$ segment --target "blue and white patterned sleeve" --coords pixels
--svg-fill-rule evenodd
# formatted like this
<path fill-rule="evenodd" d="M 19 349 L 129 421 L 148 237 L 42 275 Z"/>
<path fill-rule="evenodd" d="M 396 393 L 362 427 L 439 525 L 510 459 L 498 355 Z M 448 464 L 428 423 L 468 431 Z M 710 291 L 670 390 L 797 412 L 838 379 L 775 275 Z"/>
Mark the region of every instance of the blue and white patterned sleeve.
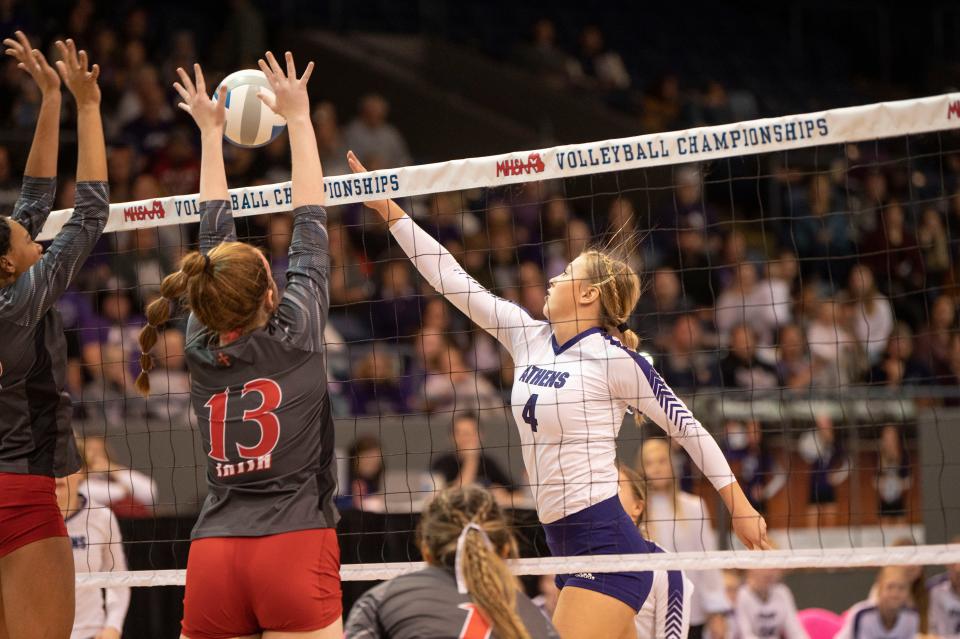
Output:
<path fill-rule="evenodd" d="M 610 362 L 609 377 L 614 396 L 624 401 L 655 423 L 683 447 L 700 470 L 718 490 L 736 481 L 733 473 L 719 446 L 713 437 L 693 415 L 686 405 L 676 395 L 650 363 L 642 355 L 622 348 L 621 354 Z"/>

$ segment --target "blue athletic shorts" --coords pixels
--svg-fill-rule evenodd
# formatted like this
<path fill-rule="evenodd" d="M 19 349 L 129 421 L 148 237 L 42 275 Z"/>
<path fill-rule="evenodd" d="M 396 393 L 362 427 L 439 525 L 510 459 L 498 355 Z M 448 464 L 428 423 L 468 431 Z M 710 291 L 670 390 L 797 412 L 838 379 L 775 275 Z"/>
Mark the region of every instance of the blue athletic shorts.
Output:
<path fill-rule="evenodd" d="M 617 495 L 583 510 L 544 526 L 548 546 L 553 556 L 569 556 L 644 553 L 656 552 L 656 546 L 642 537 L 637 527 L 624 510 Z M 572 586 L 602 593 L 622 601 L 638 612 L 650 593 L 653 581 L 653 572 L 641 572 L 561 574 L 556 577 L 557 587 Z"/>

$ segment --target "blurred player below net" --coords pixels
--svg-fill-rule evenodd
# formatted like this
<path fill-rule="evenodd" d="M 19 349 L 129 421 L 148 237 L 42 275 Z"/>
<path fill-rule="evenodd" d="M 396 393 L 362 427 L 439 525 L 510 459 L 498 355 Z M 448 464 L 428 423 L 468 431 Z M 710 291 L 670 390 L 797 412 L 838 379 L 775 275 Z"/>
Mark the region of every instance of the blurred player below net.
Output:
<path fill-rule="evenodd" d="M 66 638 L 70 633 L 74 611 L 74 572 L 70 541 L 56 499 L 54 478 L 73 474 L 81 466 L 71 427 L 72 405 L 65 391 L 67 347 L 60 315 L 54 306 L 73 279 L 103 231 L 108 215 L 107 163 L 100 110 L 99 69 L 95 64 L 89 71 L 85 51 L 77 51 L 72 40 L 56 43 L 62 58 L 56 67 L 77 102 L 78 156 L 75 210 L 45 253 L 36 240 L 50 212 L 55 193 L 61 99 L 60 77 L 20 31 L 16 40 L 5 39 L 6 50 L 40 87 L 42 99 L 34 138 L 26 165 L 22 191 L 10 218 L 0 218 L 0 366 L 0 593 L 0 637 L 14 639 L 39 637 Z"/>
<path fill-rule="evenodd" d="M 636 617 L 636 629 L 638 639 L 654 638 L 659 639 L 681 639 L 688 636 L 690 624 L 690 604 L 694 589 L 693 583 L 680 570 L 654 571 L 650 594 Z M 638 527 L 645 538 L 646 498 L 645 482 L 639 474 L 629 468 L 621 467 L 619 471 L 620 475 L 619 499 L 624 509 Z M 648 552 L 665 552 L 653 542 L 647 541 L 650 548 Z"/>
<path fill-rule="evenodd" d="M 292 200 L 294 220 L 285 292 L 280 298 L 266 257 L 252 245 L 238 242 L 229 201 L 222 148 L 225 117 L 225 91 L 214 102 L 208 97 L 201 68 L 195 64 L 195 84 L 182 68 L 175 87 L 200 130 L 202 143 L 200 251 L 185 255 L 179 271 L 162 280 L 161 298 L 150 304 L 141 338 L 143 372 L 136 382 L 142 393 L 149 393 L 150 355 L 174 301 L 185 299 L 190 309 L 185 352 L 191 378 L 191 398 L 207 459 L 208 494 L 193 532 L 187 568 L 182 634 L 189 639 L 308 637 L 318 639 L 339 638 L 342 632 L 338 542 L 336 537 L 334 431 L 327 388 L 322 338 L 329 310 L 328 281 L 329 258 L 321 165 L 310 117 L 307 85 L 313 62 L 298 80 L 292 55 L 287 52 L 285 72 L 270 52 L 260 64 L 276 97 L 260 99 L 287 120 L 292 158 Z"/>
<path fill-rule="evenodd" d="M 499 639 L 559 639 L 559 635 L 548 620 L 526 595 L 518 590 L 518 583 L 503 560 L 516 555 L 516 543 L 500 509 L 491 493 L 477 486 L 443 489 L 424 509 L 418 530 L 419 547 L 429 567 L 417 572 L 397 577 L 370 590 L 353 606 L 345 628 L 345 639 L 488 639 L 492 633 Z"/>
<path fill-rule="evenodd" d="M 834 639 L 914 639 L 920 631 L 920 621 L 918 612 L 908 606 L 908 580 L 907 571 L 902 567 L 885 567 L 879 571 L 876 581 L 877 595 L 876 601 L 866 600 L 855 605 L 846 613 L 843 626 Z"/>
<path fill-rule="evenodd" d="M 63 515 L 71 542 L 76 572 L 125 572 L 127 568 L 119 525 L 116 517 L 108 506 L 91 500 L 79 491 L 85 475 L 81 472 L 56 480 L 56 492 L 59 508 Z M 104 589 L 99 587 L 77 587 L 74 625 L 71 639 L 120 639 L 130 600 L 130 587 L 117 586 Z"/>
<path fill-rule="evenodd" d="M 617 498 L 616 437 L 626 412 L 631 408 L 655 422 L 679 442 L 719 492 L 730 513 L 735 533 L 748 548 L 766 548 L 766 524 L 744 495 L 717 443 L 669 388 L 649 362 L 635 351 L 639 339 L 624 323 L 638 301 L 641 289 L 639 279 L 626 262 L 601 249 L 586 250 L 551 280 L 544 306 L 545 322 L 535 320 L 523 309 L 492 294 L 471 278 L 442 245 L 422 229 L 392 200 L 366 202 L 387 222 L 393 236 L 429 284 L 508 349 L 515 366 L 511 405 L 520 435 L 524 461 L 551 553 L 555 556 L 646 553 L 649 548 Z M 556 577 L 561 592 L 553 620 L 562 636 L 580 639 L 634 637 L 634 618 L 651 590 L 653 574 L 648 572 L 566 574 Z M 366 171 L 351 151 L 347 158 L 353 173 Z"/>

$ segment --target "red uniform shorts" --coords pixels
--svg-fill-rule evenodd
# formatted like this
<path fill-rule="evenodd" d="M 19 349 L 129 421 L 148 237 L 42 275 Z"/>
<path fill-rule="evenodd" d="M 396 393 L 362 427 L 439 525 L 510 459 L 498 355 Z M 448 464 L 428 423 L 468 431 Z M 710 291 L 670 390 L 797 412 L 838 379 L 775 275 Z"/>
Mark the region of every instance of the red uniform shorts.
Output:
<path fill-rule="evenodd" d="M 54 478 L 46 476 L 0 472 L 0 558 L 30 543 L 53 537 L 67 537 L 67 532 L 64 520 L 57 503 Z"/>
<path fill-rule="evenodd" d="M 288 632 L 306 632 L 326 628 L 342 615 L 339 546 L 334 529 L 311 529 L 260 537 L 220 537 L 199 539 L 192 542 L 188 558 L 182 632 L 188 639 L 225 639 L 267 631 Z"/>

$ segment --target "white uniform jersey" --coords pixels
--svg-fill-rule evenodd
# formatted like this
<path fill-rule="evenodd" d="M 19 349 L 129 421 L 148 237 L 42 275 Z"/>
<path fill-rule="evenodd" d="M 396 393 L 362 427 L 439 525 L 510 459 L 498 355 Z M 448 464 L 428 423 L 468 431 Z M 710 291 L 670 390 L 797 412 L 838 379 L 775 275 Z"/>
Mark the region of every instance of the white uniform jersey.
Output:
<path fill-rule="evenodd" d="M 66 526 L 72 545 L 76 573 L 93 572 L 126 571 L 127 566 L 122 546 L 122 538 L 116 518 L 108 507 L 89 501 L 80 494 L 81 507 L 66 518 Z M 74 625 L 71 639 L 88 639 L 95 636 L 106 626 L 122 630 L 130 599 L 130 589 L 126 587 L 104 589 L 78 587 L 76 591 Z"/>
<path fill-rule="evenodd" d="M 928 615 L 929 633 L 943 637 L 960 637 L 960 597 L 945 574 L 935 578 L 935 583 L 929 588 L 929 600 Z"/>
<path fill-rule="evenodd" d="M 653 492 L 647 494 L 645 521 L 649 538 L 668 552 L 704 552 L 718 550 L 717 537 L 712 525 L 706 505 L 700 497 L 689 493 L 677 492 L 675 496 Z M 711 614 L 726 614 L 731 609 L 725 590 L 722 572 L 717 569 L 691 571 L 688 576 L 695 587 L 689 610 L 692 625 L 703 625 Z"/>
<path fill-rule="evenodd" d="M 798 620 L 795 600 L 789 588 L 779 583 L 772 586 L 765 600 L 760 598 L 754 590 L 745 584 L 738 590 L 735 610 L 738 628 L 742 639 L 757 639 L 769 637 L 791 639 L 808 639 L 808 634 Z"/>
<path fill-rule="evenodd" d="M 853 606 L 847 613 L 843 626 L 834 639 L 915 639 L 920 629 L 920 623 L 919 614 L 911 608 L 902 608 L 898 613 L 896 620 L 891 628 L 887 628 L 883 622 L 879 610 L 872 601 L 863 601 Z"/>
<path fill-rule="evenodd" d="M 682 571 L 659 571 L 654 571 L 654 577 L 650 593 L 635 617 L 635 622 L 638 639 L 684 639 L 689 635 L 690 619 L 690 603 L 694 590 L 693 584 Z"/>
<path fill-rule="evenodd" d="M 618 494 L 618 473 L 615 463 L 615 440 L 629 406 L 640 412 L 680 442 L 698 466 L 718 490 L 734 481 L 734 476 L 717 444 L 663 380 L 646 359 L 626 348 L 600 328 L 589 329 L 561 345 L 556 342 L 550 324 L 535 320 L 521 308 L 490 293 L 465 272 L 445 248 L 407 217 L 390 226 L 394 237 L 429 284 L 509 350 L 515 367 L 511 406 L 520 433 L 522 452 L 541 523 L 551 523 Z"/>

